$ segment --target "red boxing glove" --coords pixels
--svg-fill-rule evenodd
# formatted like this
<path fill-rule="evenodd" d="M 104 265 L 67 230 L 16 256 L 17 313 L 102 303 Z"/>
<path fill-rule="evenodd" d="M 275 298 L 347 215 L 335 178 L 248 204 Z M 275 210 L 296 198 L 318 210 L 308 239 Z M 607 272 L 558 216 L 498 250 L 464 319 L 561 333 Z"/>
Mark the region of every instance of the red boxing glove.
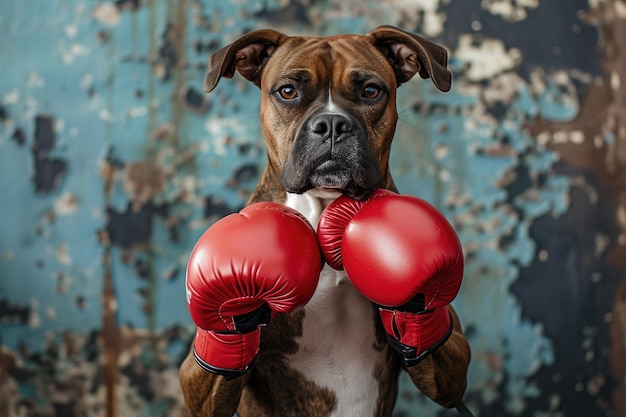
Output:
<path fill-rule="evenodd" d="M 194 343 L 194 353 L 197 363 L 207 371 L 223 375 L 229 379 L 243 374 L 252 368 L 259 347 L 260 327 L 268 323 L 275 312 L 285 313 L 303 307 L 314 294 L 323 263 L 314 229 L 302 215 L 293 209 L 277 203 L 266 202 L 254 204 L 217 222 L 202 235 L 194 247 L 187 265 L 186 286 L 188 307 L 192 318 L 199 328 Z"/>
<path fill-rule="evenodd" d="M 452 331 L 452 323 L 446 306 L 457 296 L 462 280 L 464 263 L 461 244 L 453 228 L 438 210 L 425 201 L 415 197 L 399 195 L 385 190 L 378 190 L 366 201 L 356 201 L 346 196 L 339 197 L 328 206 L 322 214 L 318 227 L 318 238 L 327 263 L 335 269 L 344 269 L 352 284 L 366 297 L 378 305 L 382 321 L 390 342 L 403 355 L 408 366 L 416 364 L 446 341 Z"/>

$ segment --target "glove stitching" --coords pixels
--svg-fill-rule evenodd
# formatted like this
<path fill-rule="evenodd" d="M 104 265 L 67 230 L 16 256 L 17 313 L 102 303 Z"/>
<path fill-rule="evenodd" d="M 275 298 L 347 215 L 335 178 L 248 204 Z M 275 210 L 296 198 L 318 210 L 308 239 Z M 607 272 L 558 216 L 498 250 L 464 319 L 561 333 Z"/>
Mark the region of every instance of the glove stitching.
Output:
<path fill-rule="evenodd" d="M 429 301 L 427 305 L 425 305 L 424 310 L 428 310 L 431 306 L 436 300 L 439 294 L 439 289 L 438 287 L 433 296 Z"/>

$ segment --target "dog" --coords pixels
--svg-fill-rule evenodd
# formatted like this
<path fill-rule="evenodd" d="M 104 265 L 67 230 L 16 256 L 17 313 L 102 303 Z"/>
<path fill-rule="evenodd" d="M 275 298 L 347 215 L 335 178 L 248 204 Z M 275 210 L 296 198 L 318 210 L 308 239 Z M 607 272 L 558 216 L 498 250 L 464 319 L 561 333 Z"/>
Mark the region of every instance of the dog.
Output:
<path fill-rule="evenodd" d="M 328 37 L 289 36 L 272 30 L 258 30 L 246 34 L 212 55 L 205 81 L 205 92 L 213 91 L 221 77 L 230 78 L 237 72 L 261 89 L 260 121 L 267 149 L 268 164 L 248 202 L 271 201 L 282 203 L 301 212 L 315 228 L 324 208 L 342 193 L 360 201 L 379 188 L 397 191 L 389 170 L 388 161 L 397 121 L 396 88 L 416 75 L 431 80 L 440 91 L 447 92 L 451 85 L 451 75 L 447 68 L 447 50 L 421 37 L 391 26 L 380 26 L 364 36 L 350 34 Z M 470 350 L 456 313 L 449 307 L 453 324 L 451 336 L 444 344 L 415 366 L 405 367 L 402 358 L 388 343 L 375 306 L 354 289 L 342 271 L 336 271 L 326 266 L 322 271 L 314 296 L 304 309 L 293 313 L 277 315 L 263 330 L 255 367 L 245 375 L 231 380 L 204 370 L 197 365 L 191 352 L 181 365 L 180 378 L 187 416 L 231 417 L 236 412 L 241 417 L 391 417 L 398 390 L 398 374 L 405 368 L 416 387 L 431 399 L 445 407 L 457 407 L 465 393 Z"/>

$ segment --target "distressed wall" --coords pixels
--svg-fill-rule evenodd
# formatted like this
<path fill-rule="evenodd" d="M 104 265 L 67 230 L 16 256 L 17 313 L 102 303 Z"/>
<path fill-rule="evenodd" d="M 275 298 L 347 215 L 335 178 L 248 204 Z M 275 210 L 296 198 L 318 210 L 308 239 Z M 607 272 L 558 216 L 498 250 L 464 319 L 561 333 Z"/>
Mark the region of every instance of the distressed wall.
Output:
<path fill-rule="evenodd" d="M 243 206 L 264 164 L 264 149 L 259 134 L 257 89 L 237 77 L 207 96 L 201 91 L 209 54 L 247 30 L 269 27 L 289 33 L 324 34 L 367 31 L 380 24 L 392 24 L 424 34 L 449 48 L 454 81 L 452 92 L 441 95 L 428 82 L 414 81 L 400 87 L 400 121 L 392 155 L 392 170 L 401 191 L 428 199 L 446 213 L 459 231 L 467 258 L 467 274 L 456 303 L 473 350 L 466 401 L 479 416 L 626 416 L 626 49 L 626 3 L 622 0 L 405 0 L 376 1 L 306 0 L 231 1 L 194 0 L 24 0 L 0 2 L 0 363 L 0 416 L 183 416 L 177 370 L 194 333 L 184 300 L 184 268 L 187 254 L 202 231 L 216 219 Z M 426 400 L 404 379 L 394 416 L 452 415 Z"/>

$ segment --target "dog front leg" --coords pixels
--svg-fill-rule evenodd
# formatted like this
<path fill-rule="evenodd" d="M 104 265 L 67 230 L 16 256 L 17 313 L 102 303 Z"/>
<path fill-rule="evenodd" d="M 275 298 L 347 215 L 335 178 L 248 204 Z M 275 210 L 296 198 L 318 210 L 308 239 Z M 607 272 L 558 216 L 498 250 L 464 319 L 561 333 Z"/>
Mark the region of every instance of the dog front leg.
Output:
<path fill-rule="evenodd" d="M 222 376 L 205 371 L 196 363 L 192 351 L 185 359 L 180 368 L 180 381 L 184 399 L 187 417 L 232 417 L 237 410 L 243 389 L 248 377 L 245 375 L 228 381 Z"/>
<path fill-rule="evenodd" d="M 450 408 L 457 406 L 462 399 L 467 385 L 466 377 L 471 355 L 469 345 L 463 334 L 460 322 L 456 313 L 450 305 L 448 308 L 452 316 L 453 330 L 448 340 L 430 355 L 416 365 L 406 368 L 414 384 L 427 396 L 442 406 Z"/>

